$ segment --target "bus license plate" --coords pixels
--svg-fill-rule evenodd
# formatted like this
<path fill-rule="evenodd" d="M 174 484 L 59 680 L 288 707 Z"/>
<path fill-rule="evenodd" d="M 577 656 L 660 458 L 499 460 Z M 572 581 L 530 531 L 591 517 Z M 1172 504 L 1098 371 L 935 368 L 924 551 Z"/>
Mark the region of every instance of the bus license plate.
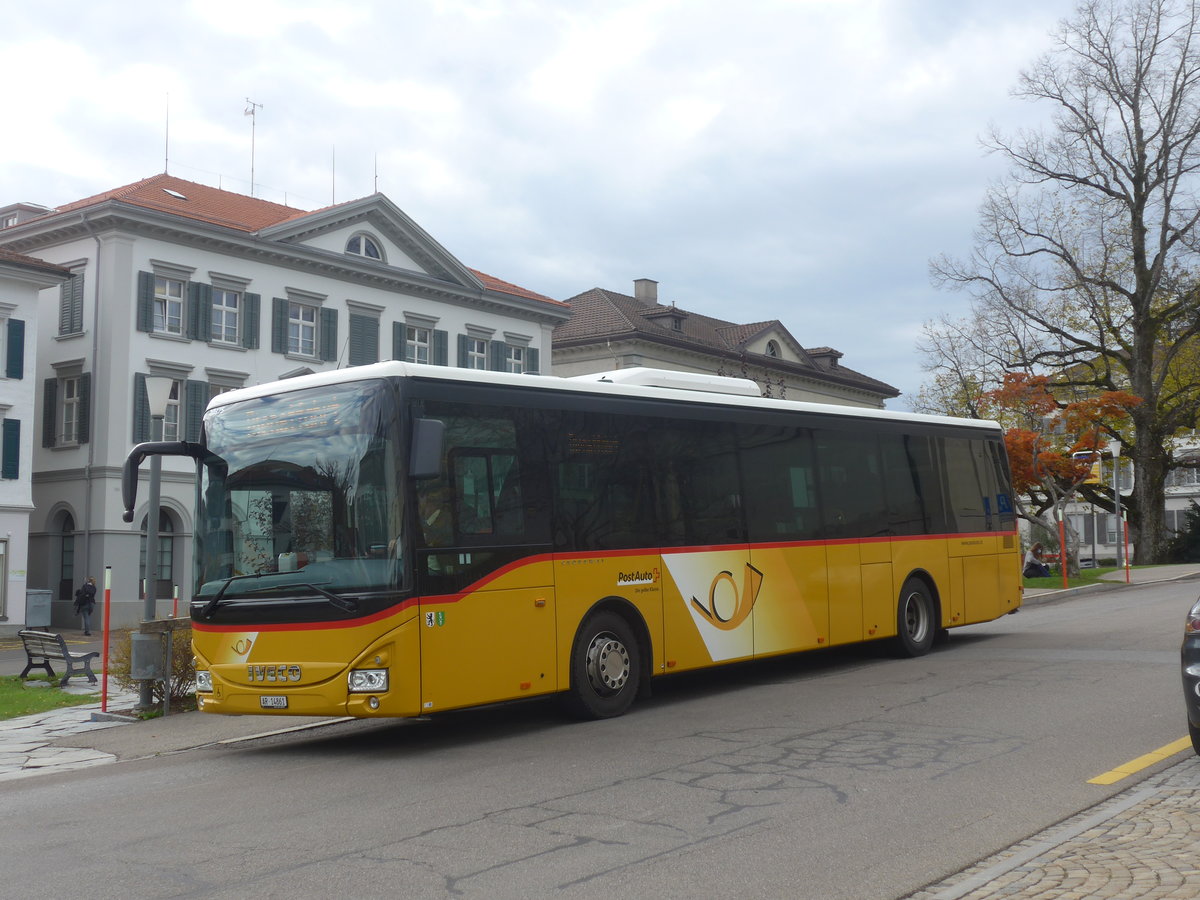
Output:
<path fill-rule="evenodd" d="M 270 709 L 286 709 L 288 705 L 287 696 L 277 695 L 265 695 L 260 697 L 260 704 L 261 708 Z"/>

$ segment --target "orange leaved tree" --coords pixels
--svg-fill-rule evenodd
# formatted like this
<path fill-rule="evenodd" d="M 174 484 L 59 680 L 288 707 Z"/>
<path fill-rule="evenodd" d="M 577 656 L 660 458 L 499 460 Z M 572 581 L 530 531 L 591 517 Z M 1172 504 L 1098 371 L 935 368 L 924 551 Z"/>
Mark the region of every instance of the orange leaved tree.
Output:
<path fill-rule="evenodd" d="M 1067 544 L 1072 572 L 1077 572 L 1079 536 L 1063 515 L 1066 504 L 1078 498 L 1114 512 L 1121 511 L 1114 486 L 1091 480 L 1093 462 L 1105 453 L 1110 442 L 1117 439 L 1141 399 L 1125 391 L 1108 391 L 1077 399 L 1065 399 L 1047 376 L 1017 372 L 1004 374 L 1001 386 L 984 394 L 984 413 L 1005 425 L 1005 438 L 1019 513 L 1023 518 L 1056 534 L 1058 520 L 1067 521 Z"/>

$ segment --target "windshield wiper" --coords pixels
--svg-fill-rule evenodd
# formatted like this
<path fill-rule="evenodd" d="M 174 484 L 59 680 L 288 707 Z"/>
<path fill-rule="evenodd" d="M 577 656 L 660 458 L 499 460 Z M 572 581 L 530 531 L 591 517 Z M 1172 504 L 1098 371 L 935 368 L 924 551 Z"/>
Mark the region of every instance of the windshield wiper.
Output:
<path fill-rule="evenodd" d="M 253 573 L 251 574 L 239 575 L 231 576 L 226 580 L 213 598 L 201 609 L 200 614 L 201 618 L 210 619 L 218 607 L 221 603 L 225 593 L 228 588 L 234 581 L 262 577 L 260 573 Z"/>
<path fill-rule="evenodd" d="M 305 587 L 324 597 L 333 605 L 347 612 L 357 612 L 359 608 L 358 602 L 352 598 L 344 597 L 325 590 L 315 583 L 290 581 L 283 584 L 265 585 L 245 592 L 252 593 L 289 587 Z M 280 573 L 257 573 L 253 574 L 233 576 L 227 579 L 213 598 L 200 610 L 201 618 L 210 619 L 220 605 L 228 588 L 234 581 L 252 578 L 270 577 Z"/>
<path fill-rule="evenodd" d="M 351 598 L 341 596 L 325 590 L 312 583 L 295 583 L 299 586 L 310 588 L 329 600 L 332 604 L 348 612 L 357 612 L 359 608 L 358 602 Z"/>

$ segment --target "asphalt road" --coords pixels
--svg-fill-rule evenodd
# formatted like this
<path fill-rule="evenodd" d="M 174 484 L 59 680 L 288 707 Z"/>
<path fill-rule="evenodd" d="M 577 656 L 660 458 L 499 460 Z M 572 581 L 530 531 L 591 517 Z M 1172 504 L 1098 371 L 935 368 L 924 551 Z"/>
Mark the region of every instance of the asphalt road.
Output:
<path fill-rule="evenodd" d="M 823 653 L 675 678 L 620 720 L 566 724 L 551 702 L 458 713 L 420 722 L 359 722 L 0 784 L 5 882 L 48 895 L 83 891 L 92 898 L 227 897 L 621 897 L 898 898 L 1128 787 L 1128 780 L 1101 787 L 1087 780 L 1185 735 L 1177 656 L 1183 614 L 1196 595 L 1196 582 L 1133 587 L 1034 607 L 990 624 L 962 629 L 927 658 L 895 660 L 873 647 Z M 94 734 L 92 746 L 131 740 L 132 725 Z"/>

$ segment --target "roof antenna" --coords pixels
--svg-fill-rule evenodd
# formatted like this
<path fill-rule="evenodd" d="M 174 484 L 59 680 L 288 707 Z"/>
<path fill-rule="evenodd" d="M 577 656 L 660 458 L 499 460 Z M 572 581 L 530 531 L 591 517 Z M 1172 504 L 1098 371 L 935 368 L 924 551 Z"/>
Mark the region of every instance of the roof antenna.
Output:
<path fill-rule="evenodd" d="M 336 205 L 336 145 L 332 145 L 331 150 L 331 205 Z"/>
<path fill-rule="evenodd" d="M 169 92 L 166 92 L 165 124 L 164 147 L 164 174 L 169 174 Z"/>
<path fill-rule="evenodd" d="M 251 165 L 250 196 L 254 198 L 255 192 L 255 148 L 256 126 L 256 113 L 257 109 L 263 108 L 263 104 L 254 102 L 250 98 L 246 98 L 247 106 L 244 111 L 244 115 L 252 117 L 252 142 Z"/>

